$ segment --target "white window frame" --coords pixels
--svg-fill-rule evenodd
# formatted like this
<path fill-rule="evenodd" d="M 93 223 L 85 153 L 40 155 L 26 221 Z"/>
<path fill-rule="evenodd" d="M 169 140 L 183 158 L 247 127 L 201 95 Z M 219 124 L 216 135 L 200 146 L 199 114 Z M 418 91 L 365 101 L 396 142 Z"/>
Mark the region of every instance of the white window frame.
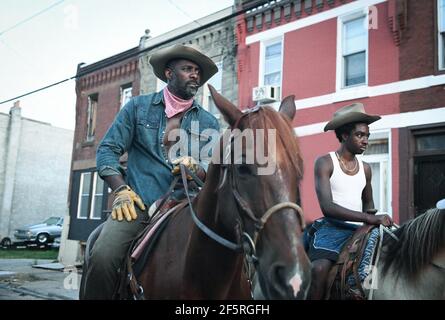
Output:
<path fill-rule="evenodd" d="M 281 42 L 281 66 L 280 83 L 278 84 L 281 91 L 283 80 L 283 72 L 284 50 L 284 35 L 277 38 L 275 38 L 260 42 L 260 50 L 259 71 L 259 86 L 264 86 L 265 67 L 265 63 L 266 57 L 265 58 L 266 51 L 266 47 Z"/>
<path fill-rule="evenodd" d="M 120 88 L 120 109 L 122 109 L 125 104 L 133 97 L 132 93 L 132 89 L 133 89 L 132 83 L 127 83 L 129 84 L 122 85 Z M 130 99 L 129 100 L 124 102 L 124 92 L 128 91 L 129 89 L 131 93 Z"/>
<path fill-rule="evenodd" d="M 97 179 L 99 178 L 97 172 L 83 172 L 80 174 L 79 195 L 78 200 L 77 215 L 77 219 L 88 220 L 86 219 L 97 220 L 101 220 L 101 216 L 99 217 L 93 217 L 95 205 L 96 187 Z M 82 204 L 82 201 L 83 197 L 82 197 L 84 178 L 86 174 L 88 174 L 92 175 L 91 184 L 92 182 L 92 189 L 90 184 L 89 197 L 89 204 L 88 202 L 89 208 L 89 212 L 88 212 L 86 217 L 82 217 L 80 216 Z M 102 198 L 104 195 L 104 193 L 102 193 Z"/>
<path fill-rule="evenodd" d="M 82 205 L 83 196 L 82 198 L 83 191 L 84 177 L 87 174 L 93 174 L 93 172 L 83 172 L 79 174 L 81 175 L 80 176 L 79 193 L 77 207 L 77 219 L 87 220 L 88 218 L 88 213 L 86 217 L 82 217 L 80 216 Z M 92 197 L 89 191 L 89 197 Z M 89 198 L 90 202 L 92 200 Z"/>
<path fill-rule="evenodd" d="M 441 4 L 445 5 L 445 0 L 437 0 L 437 10 L 438 14 L 437 16 L 438 46 L 438 69 L 441 70 L 445 70 L 445 59 L 444 44 L 444 40 L 441 35 L 441 32 L 445 32 L 445 30 L 441 30 L 441 23 L 442 19 L 445 19 L 442 15 L 442 11 L 440 10 L 441 6 Z"/>
<path fill-rule="evenodd" d="M 88 95 L 87 102 L 87 112 L 86 141 L 89 142 L 94 141 L 95 137 L 97 114 L 98 110 L 98 106 L 99 94 L 98 93 L 94 94 Z"/>
<path fill-rule="evenodd" d="M 393 217 L 392 202 L 392 144 L 392 137 L 390 129 L 384 129 L 382 130 L 372 130 L 369 141 L 372 142 L 372 140 L 387 139 L 388 141 L 388 154 L 379 154 L 367 155 L 365 154 L 361 156 L 361 160 L 370 163 L 381 163 L 387 162 L 387 175 L 386 188 L 387 192 L 386 205 L 388 212 L 384 212 Z M 384 195 L 383 188 L 380 188 L 380 201 L 383 201 Z M 380 170 L 380 182 L 384 181 L 383 178 L 383 170 Z M 381 203 L 377 205 L 381 208 Z"/>
<path fill-rule="evenodd" d="M 99 217 L 94 217 L 94 213 L 96 197 L 96 189 L 97 179 L 100 179 L 97 172 L 91 172 L 94 174 L 93 179 L 93 186 L 92 191 L 90 197 L 90 206 L 89 219 L 94 220 L 101 220 L 101 216 Z M 102 198 L 104 195 L 102 190 L 102 192 Z"/>
<path fill-rule="evenodd" d="M 344 25 L 348 22 L 360 18 L 364 18 L 366 24 L 369 24 L 369 8 L 367 7 L 353 13 L 349 13 L 338 17 L 337 22 L 337 50 L 336 73 L 336 91 L 355 91 L 359 88 L 367 87 L 369 82 L 368 83 L 369 75 L 369 28 L 366 28 L 367 32 L 366 34 L 365 73 L 365 82 L 361 84 L 354 85 L 348 86 L 345 85 L 345 68 L 343 56 L 344 34 Z"/>

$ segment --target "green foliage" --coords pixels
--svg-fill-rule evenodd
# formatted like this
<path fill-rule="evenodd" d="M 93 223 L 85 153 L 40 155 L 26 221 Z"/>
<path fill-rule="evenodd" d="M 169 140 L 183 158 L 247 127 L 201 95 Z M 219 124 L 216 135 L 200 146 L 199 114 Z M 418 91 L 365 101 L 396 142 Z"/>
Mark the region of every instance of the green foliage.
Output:
<path fill-rule="evenodd" d="M 57 260 L 59 248 L 53 249 L 30 248 L 18 249 L 14 249 L 10 248 L 8 249 L 0 249 L 0 259 L 48 259 Z"/>

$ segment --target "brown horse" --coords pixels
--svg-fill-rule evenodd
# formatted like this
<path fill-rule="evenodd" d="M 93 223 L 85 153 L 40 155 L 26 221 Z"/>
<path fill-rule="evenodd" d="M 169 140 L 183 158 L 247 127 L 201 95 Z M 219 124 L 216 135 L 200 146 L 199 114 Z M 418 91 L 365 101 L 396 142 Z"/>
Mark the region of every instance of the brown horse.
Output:
<path fill-rule="evenodd" d="M 377 264 L 369 286 L 372 290 L 372 299 L 379 299 L 402 300 L 413 299 L 417 300 L 424 299 L 445 299 L 445 210 L 431 209 L 425 213 L 401 226 L 394 233 L 398 240 L 385 235 L 382 250 L 382 254 Z"/>
<path fill-rule="evenodd" d="M 246 257 L 249 264 L 256 272 L 264 297 L 270 299 L 302 299 L 306 297 L 310 282 L 310 263 L 305 253 L 301 238 L 304 221 L 301 210 L 297 205 L 299 182 L 302 176 L 302 162 L 297 141 L 291 123 L 295 113 L 294 96 L 284 99 L 278 112 L 269 107 L 262 107 L 244 113 L 209 86 L 216 105 L 232 129 L 239 129 L 238 135 L 221 135 L 220 144 L 215 149 L 202 190 L 193 201 L 192 206 L 173 216 L 159 237 L 149 259 L 138 279 L 143 288 L 146 299 L 248 299 L 252 298 L 250 277 L 244 266 Z M 246 129 L 262 129 L 266 132 L 275 130 L 276 153 L 269 155 L 269 163 L 259 163 L 256 155 L 253 163 L 247 163 L 249 142 L 238 144 L 243 146 L 237 162 L 235 148 Z M 268 134 L 260 135 L 254 130 L 254 141 L 267 143 Z M 274 164 L 274 171 L 266 174 L 258 174 L 261 168 Z M 227 148 L 223 147 L 224 136 L 229 143 Z"/>

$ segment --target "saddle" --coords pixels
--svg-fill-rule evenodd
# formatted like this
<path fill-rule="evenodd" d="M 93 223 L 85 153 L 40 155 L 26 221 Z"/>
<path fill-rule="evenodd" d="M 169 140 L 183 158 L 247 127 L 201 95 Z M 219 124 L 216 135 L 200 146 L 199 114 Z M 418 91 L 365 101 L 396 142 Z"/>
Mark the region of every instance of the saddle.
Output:
<path fill-rule="evenodd" d="M 365 252 L 366 247 L 375 225 L 364 225 L 357 229 L 353 236 L 348 241 L 342 250 L 337 261 L 330 271 L 328 275 L 326 295 L 325 299 L 344 300 L 365 300 L 366 296 L 359 273 L 359 267 Z M 347 279 L 352 277 L 355 281 L 354 285 Z"/>
<path fill-rule="evenodd" d="M 115 299 L 125 299 L 144 300 L 144 293 L 142 288 L 137 281 L 137 277 L 142 273 L 143 269 L 146 264 L 158 238 L 167 225 L 171 218 L 177 214 L 185 207 L 189 204 L 186 194 L 192 200 L 199 192 L 199 188 L 203 183 L 192 173 L 188 172 L 193 177 L 194 181 L 187 181 L 188 187 L 182 186 L 178 183 L 179 177 L 175 178 L 166 194 L 156 202 L 157 207 L 152 216 L 150 216 L 147 226 L 142 231 L 133 241 L 130 247 L 129 251 L 121 268 L 119 284 L 114 295 Z M 176 195 L 172 196 L 179 189 Z M 195 182 L 199 180 L 198 184 Z"/>

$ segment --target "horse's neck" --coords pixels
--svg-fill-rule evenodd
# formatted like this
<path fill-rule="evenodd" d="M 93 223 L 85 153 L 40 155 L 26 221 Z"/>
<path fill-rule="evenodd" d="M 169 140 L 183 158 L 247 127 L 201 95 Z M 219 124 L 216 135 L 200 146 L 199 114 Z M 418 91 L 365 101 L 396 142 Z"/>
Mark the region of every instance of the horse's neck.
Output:
<path fill-rule="evenodd" d="M 219 167 L 212 164 L 210 164 L 207 172 L 206 177 L 205 183 L 203 187 L 198 196 L 196 208 L 197 214 L 202 217 L 201 212 L 215 212 L 217 205 L 217 201 L 218 197 L 217 192 L 218 185 L 220 172 Z M 208 216 L 208 214 L 205 215 Z"/>

